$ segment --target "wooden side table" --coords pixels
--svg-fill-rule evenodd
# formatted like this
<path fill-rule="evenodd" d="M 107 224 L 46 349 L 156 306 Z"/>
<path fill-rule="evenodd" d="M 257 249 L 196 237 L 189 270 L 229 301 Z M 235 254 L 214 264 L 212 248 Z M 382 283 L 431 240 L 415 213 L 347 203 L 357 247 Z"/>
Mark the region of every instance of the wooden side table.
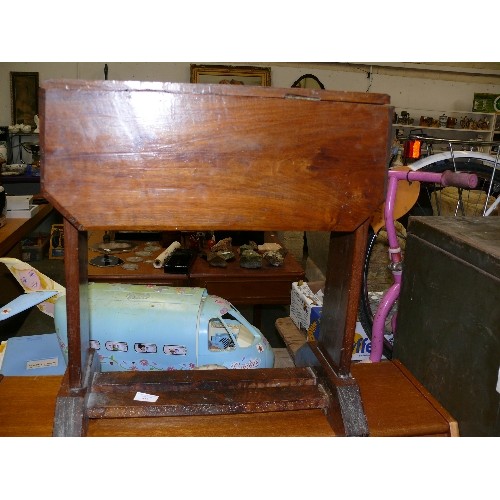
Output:
<path fill-rule="evenodd" d="M 126 417 L 130 418 L 276 412 L 318 409 L 323 411 L 334 432 L 360 436 L 368 433 L 357 384 L 350 374 L 351 353 L 370 215 L 383 201 L 390 128 L 393 112 L 388 95 L 306 89 L 285 89 L 250 86 L 62 80 L 44 82 L 40 89 L 43 193 L 64 217 L 69 363 L 59 394 L 53 435 L 85 435 L 90 419 Z M 311 368 L 240 370 L 191 371 L 187 374 L 163 373 L 158 377 L 142 371 L 132 385 L 129 372 L 111 376 L 100 372 L 96 353 L 89 346 L 88 273 L 88 231 L 99 230 L 201 231 L 327 231 L 331 232 L 327 270 L 321 334 L 317 343 L 310 342 L 318 365 Z M 163 394 L 155 406 L 134 402 L 129 391 L 140 387 L 141 392 L 155 391 Z M 78 178 L 67 175 L 67 164 L 79 172 Z"/>

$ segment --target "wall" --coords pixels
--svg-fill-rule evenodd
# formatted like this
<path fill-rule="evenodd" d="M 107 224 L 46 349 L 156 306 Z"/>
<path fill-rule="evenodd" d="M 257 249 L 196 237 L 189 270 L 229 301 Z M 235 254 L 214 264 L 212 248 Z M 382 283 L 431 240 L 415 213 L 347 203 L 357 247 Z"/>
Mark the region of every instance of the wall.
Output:
<path fill-rule="evenodd" d="M 411 66 L 402 64 L 397 67 L 376 63 L 343 64 L 337 63 L 224 63 L 235 65 L 258 65 L 271 67 L 272 85 L 276 87 L 289 87 L 297 78 L 306 73 L 314 73 L 329 90 L 358 91 L 390 94 L 392 105 L 401 108 L 411 108 L 441 111 L 470 111 L 474 92 L 500 94 L 500 72 L 495 68 L 489 71 L 472 68 L 475 63 L 463 63 L 467 68 L 454 68 L 439 66 L 427 70 L 413 68 L 420 63 Z M 104 78 L 104 63 L 87 62 L 83 63 L 68 62 L 46 63 L 0 63 L 0 125 L 11 125 L 10 94 L 10 71 L 39 72 L 40 82 L 47 79 L 61 78 L 98 80 Z M 109 80 L 128 80 L 190 82 L 190 63 L 146 63 L 110 62 L 108 76 Z"/>

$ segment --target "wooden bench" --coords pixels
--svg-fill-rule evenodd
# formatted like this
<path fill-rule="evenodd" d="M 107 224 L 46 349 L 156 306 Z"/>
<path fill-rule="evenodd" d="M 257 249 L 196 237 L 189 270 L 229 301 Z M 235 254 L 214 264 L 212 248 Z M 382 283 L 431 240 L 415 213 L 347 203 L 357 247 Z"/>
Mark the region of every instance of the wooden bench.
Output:
<path fill-rule="evenodd" d="M 368 435 L 368 429 L 358 386 L 351 374 L 351 356 L 369 217 L 384 199 L 387 158 L 393 110 L 386 95 L 347 92 L 220 85 L 61 80 L 43 82 L 40 94 L 41 111 L 42 193 L 64 217 L 69 353 L 68 367 L 57 400 L 53 435 L 86 435 L 89 418 L 156 417 L 206 415 L 322 409 L 335 434 Z M 194 230 L 331 231 L 330 246 L 320 340 L 310 344 L 316 360 L 313 367 L 149 373 L 100 373 L 97 356 L 89 346 L 89 314 L 87 300 L 87 266 L 88 230 Z M 156 404 L 132 401 L 136 391 L 161 395 Z"/>

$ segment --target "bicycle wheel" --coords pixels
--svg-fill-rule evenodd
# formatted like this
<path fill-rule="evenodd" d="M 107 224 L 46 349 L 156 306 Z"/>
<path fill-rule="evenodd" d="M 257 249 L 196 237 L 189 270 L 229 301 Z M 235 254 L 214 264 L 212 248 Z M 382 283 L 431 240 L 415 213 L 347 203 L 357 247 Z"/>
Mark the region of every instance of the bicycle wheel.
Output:
<path fill-rule="evenodd" d="M 411 166 L 412 170 L 419 170 L 433 172 L 442 172 L 449 170 L 473 173 L 478 176 L 478 186 L 473 190 L 452 188 L 434 184 L 421 183 L 418 200 L 409 212 L 398 220 L 398 239 L 404 256 L 406 237 L 406 229 L 409 216 L 414 215 L 443 216 L 482 216 L 486 207 L 490 207 L 500 195 L 500 167 L 495 165 L 495 157 L 476 152 L 455 152 L 455 162 L 448 151 L 417 161 Z M 371 339 L 374 316 L 380 302 L 386 291 L 393 282 L 393 276 L 388 267 L 388 244 L 384 227 L 376 234 L 370 230 L 363 271 L 363 279 L 359 311 L 359 320 L 367 336 Z M 388 360 L 392 358 L 392 344 L 396 326 L 397 302 L 389 313 L 385 325 L 383 354 Z M 500 211 L 498 206 L 490 215 L 498 215 Z"/>
<path fill-rule="evenodd" d="M 474 190 L 449 187 L 444 187 L 434 184 L 421 184 L 420 196 L 409 215 L 416 215 L 420 212 L 426 212 L 430 215 L 446 216 L 482 216 L 495 201 L 500 194 L 500 165 L 496 168 L 471 157 L 466 158 L 457 158 L 454 163 L 451 159 L 442 160 L 423 166 L 421 171 L 440 172 L 447 170 L 455 170 L 460 172 L 475 173 L 478 177 L 478 185 Z M 498 215 L 498 208 L 491 213 L 491 215 Z"/>

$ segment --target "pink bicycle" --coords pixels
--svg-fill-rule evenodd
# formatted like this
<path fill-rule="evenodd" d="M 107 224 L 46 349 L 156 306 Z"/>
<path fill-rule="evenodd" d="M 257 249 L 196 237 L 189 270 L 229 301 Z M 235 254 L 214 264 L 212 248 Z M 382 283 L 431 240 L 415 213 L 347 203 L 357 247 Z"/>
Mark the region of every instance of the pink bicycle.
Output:
<path fill-rule="evenodd" d="M 360 321 L 368 337 L 372 339 L 370 362 L 379 362 L 383 357 L 392 358 L 392 347 L 397 325 L 397 305 L 402 281 L 405 237 L 405 226 L 410 215 L 421 215 L 482 216 L 496 214 L 500 200 L 500 172 L 498 143 L 483 141 L 465 141 L 441 139 L 412 135 L 407 140 L 418 140 L 429 145 L 438 144 L 447 146 L 445 151 L 431 154 L 404 167 L 389 169 L 386 200 L 382 213 L 374 217 L 366 253 L 359 316 Z M 470 151 L 471 147 L 497 147 L 497 152 L 493 155 L 479 151 Z M 457 146 L 465 146 L 468 150 L 456 150 Z M 387 251 L 390 263 L 387 267 Z"/>

